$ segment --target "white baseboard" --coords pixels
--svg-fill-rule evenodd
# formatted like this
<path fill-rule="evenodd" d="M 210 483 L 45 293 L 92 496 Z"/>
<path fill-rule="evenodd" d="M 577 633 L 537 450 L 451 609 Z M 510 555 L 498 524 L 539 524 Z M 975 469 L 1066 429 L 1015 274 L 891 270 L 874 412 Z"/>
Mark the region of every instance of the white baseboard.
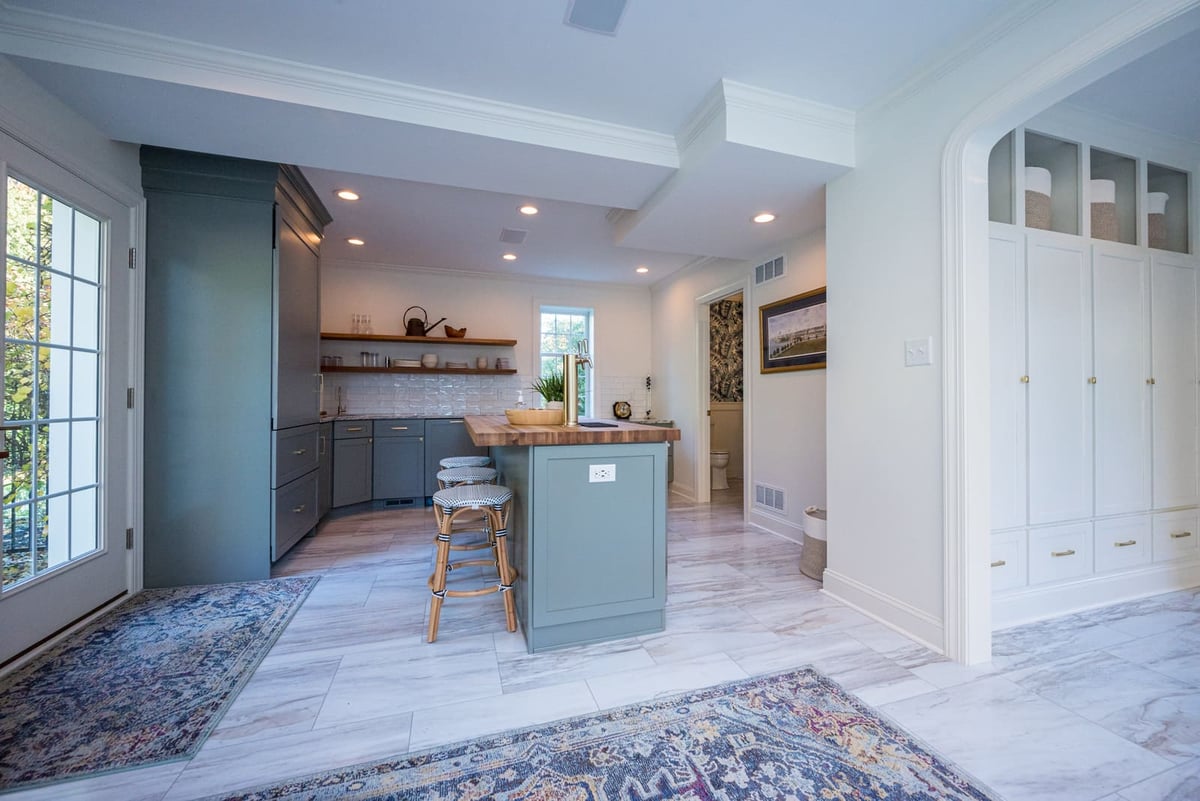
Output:
<path fill-rule="evenodd" d="M 826 568 L 823 575 L 823 592 L 938 653 L 945 653 L 943 621 L 905 602 L 878 591 L 862 583 Z"/>
<path fill-rule="evenodd" d="M 675 495 L 686 502 L 696 503 L 696 496 L 694 487 L 682 486 L 677 482 L 671 482 L 668 486 L 670 493 Z"/>
<path fill-rule="evenodd" d="M 1200 586 L 1200 562 L 1191 561 L 1182 563 L 1158 563 L 1137 569 L 1089 577 L 1067 583 L 1037 587 L 992 595 L 992 628 L 997 630 L 1097 607 L 1192 587 Z"/>
<path fill-rule="evenodd" d="M 752 507 L 747 516 L 747 523 L 786 539 L 803 544 L 803 527 L 787 520 L 763 513 Z"/>

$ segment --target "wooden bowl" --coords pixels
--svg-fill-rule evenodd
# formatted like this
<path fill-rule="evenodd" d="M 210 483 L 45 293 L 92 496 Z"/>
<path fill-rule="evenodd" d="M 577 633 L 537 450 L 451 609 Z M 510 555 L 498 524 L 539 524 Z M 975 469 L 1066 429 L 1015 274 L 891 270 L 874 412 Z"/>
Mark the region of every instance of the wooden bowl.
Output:
<path fill-rule="evenodd" d="M 444 329 L 445 333 L 448 338 L 464 338 L 467 332 L 467 328 L 454 328 L 448 325 L 444 325 Z"/>
<path fill-rule="evenodd" d="M 510 425 L 560 425 L 564 423 L 565 414 L 563 409 L 506 409 L 505 414 Z"/>

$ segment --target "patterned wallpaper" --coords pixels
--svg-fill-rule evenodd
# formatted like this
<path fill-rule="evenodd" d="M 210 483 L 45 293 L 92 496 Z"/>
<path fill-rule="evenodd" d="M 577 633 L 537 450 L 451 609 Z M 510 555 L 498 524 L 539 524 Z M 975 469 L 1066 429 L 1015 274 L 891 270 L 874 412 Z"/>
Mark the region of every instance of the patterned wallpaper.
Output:
<path fill-rule="evenodd" d="M 742 372 L 743 368 L 743 302 L 739 300 L 721 300 L 710 305 L 710 401 L 741 402 L 743 398 Z"/>

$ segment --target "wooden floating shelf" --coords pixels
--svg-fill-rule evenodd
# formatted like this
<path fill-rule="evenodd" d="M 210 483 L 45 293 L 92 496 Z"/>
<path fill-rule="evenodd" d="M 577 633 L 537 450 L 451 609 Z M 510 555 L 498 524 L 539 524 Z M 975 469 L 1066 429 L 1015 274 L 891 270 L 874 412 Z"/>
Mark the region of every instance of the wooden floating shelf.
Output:
<path fill-rule="evenodd" d="M 363 334 L 323 332 L 319 335 L 322 340 L 377 342 L 405 342 L 429 344 L 470 345 L 479 346 L 514 346 L 518 343 L 516 339 L 459 338 L 373 334 Z"/>
<path fill-rule="evenodd" d="M 322 373 L 338 372 L 347 373 L 405 373 L 428 374 L 468 374 L 491 375 L 510 375 L 518 373 L 517 369 L 499 369 L 455 368 L 437 367 L 433 368 L 417 367 L 376 367 L 344 366 L 324 366 L 320 368 Z"/>

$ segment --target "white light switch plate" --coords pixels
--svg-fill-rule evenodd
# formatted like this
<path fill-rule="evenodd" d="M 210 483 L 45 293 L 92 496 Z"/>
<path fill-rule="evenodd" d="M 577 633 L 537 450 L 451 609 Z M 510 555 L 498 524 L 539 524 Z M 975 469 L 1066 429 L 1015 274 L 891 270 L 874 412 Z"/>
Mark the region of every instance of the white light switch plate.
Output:
<path fill-rule="evenodd" d="M 905 340 L 905 366 L 923 366 L 932 364 L 932 336 Z"/>
<path fill-rule="evenodd" d="M 589 483 L 594 483 L 615 482 L 615 464 L 591 464 L 589 467 Z"/>

